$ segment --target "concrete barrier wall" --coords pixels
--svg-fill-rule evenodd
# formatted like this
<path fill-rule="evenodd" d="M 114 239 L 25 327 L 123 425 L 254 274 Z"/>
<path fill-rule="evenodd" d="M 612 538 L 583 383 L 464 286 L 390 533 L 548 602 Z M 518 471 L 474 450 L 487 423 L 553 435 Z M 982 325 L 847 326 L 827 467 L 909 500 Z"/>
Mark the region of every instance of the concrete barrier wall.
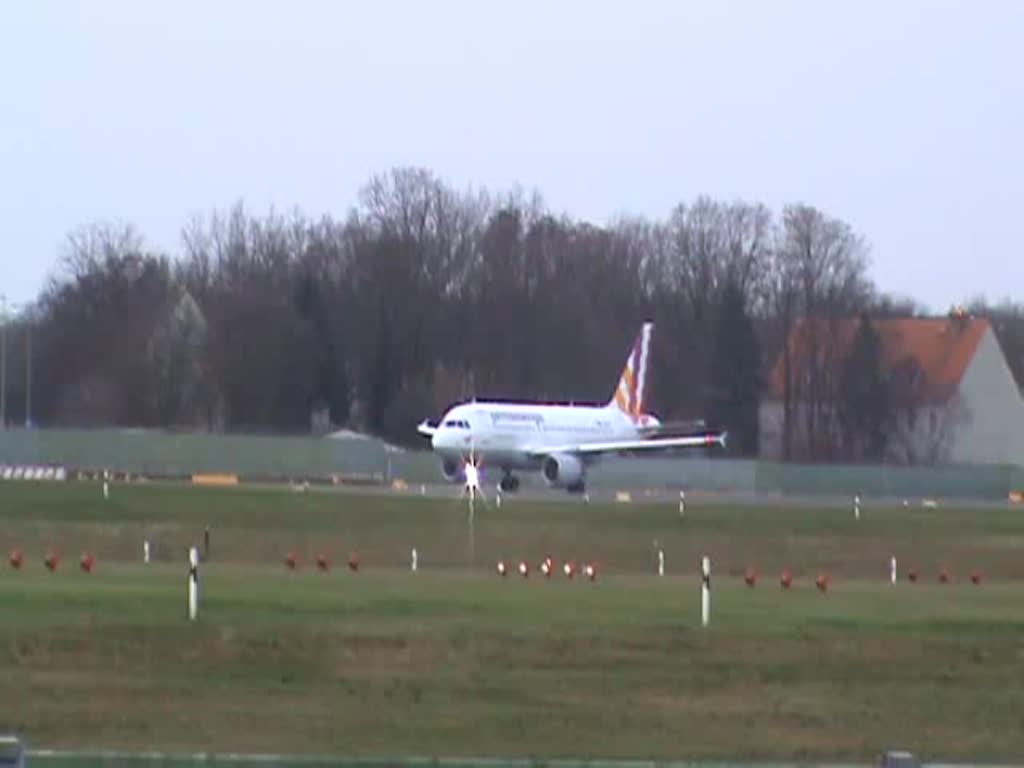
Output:
<path fill-rule="evenodd" d="M 386 470 L 386 450 L 378 441 L 264 436 L 212 435 L 142 431 L 42 430 L 0 430 L 0 464 L 58 464 L 85 470 L 107 469 L 135 474 L 170 475 L 189 475 L 197 473 L 233 473 L 242 475 L 295 476 L 328 476 L 332 474 L 368 475 Z"/>
<path fill-rule="evenodd" d="M 912 497 L 1006 499 L 1014 486 L 1015 468 L 1003 466 L 900 467 L 839 465 L 793 465 L 765 462 L 758 465 L 757 487 L 759 491 L 771 490 L 782 494 L 872 496 L 893 498 Z"/>
<path fill-rule="evenodd" d="M 62 465 L 70 469 L 115 471 L 158 476 L 190 476 L 194 474 L 236 474 L 246 478 L 345 478 L 389 482 L 397 478 L 411 484 L 439 482 L 441 478 L 439 459 L 427 451 L 393 452 L 376 440 L 363 439 L 221 435 L 123 430 L 0 430 L 0 465 Z M 593 468 L 588 477 L 590 487 L 797 495 L 860 495 L 865 496 L 1006 499 L 1012 490 L 1024 490 L 1024 469 L 1010 466 L 900 467 L 831 465 L 790 465 L 781 463 L 679 456 L 654 458 L 606 457 Z M 540 483 L 539 478 L 523 478 L 527 483 Z"/>

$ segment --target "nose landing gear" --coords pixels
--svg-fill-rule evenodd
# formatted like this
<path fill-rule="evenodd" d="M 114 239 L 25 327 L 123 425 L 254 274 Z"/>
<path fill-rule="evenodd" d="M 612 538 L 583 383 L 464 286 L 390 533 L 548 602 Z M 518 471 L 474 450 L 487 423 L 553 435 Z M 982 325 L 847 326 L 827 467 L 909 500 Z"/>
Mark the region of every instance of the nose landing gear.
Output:
<path fill-rule="evenodd" d="M 502 492 L 513 493 L 519 489 L 519 479 L 510 473 L 506 472 L 501 479 L 499 483 L 499 486 Z"/>

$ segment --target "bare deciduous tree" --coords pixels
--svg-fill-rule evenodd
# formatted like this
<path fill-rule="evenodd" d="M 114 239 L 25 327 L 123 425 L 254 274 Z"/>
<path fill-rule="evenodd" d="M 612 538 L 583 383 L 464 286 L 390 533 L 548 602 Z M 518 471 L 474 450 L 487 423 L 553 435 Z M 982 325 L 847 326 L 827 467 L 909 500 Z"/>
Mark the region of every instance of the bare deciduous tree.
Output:
<path fill-rule="evenodd" d="M 812 318 L 812 366 L 787 365 L 787 415 L 809 439 L 806 455 L 828 458 L 834 418 L 835 381 L 828 376 L 832 323 L 861 309 L 874 294 L 865 277 L 866 247 L 847 225 L 805 205 L 786 208 L 779 223 L 762 204 L 701 199 L 675 208 L 665 220 L 623 219 L 603 228 L 550 211 L 538 194 L 457 191 L 423 168 L 400 168 L 372 177 L 359 192 L 358 204 L 342 215 L 309 219 L 296 212 L 254 215 L 241 205 L 189 222 L 182 235 L 184 256 L 176 261 L 149 250 L 133 228 L 101 225 L 74 233 L 61 273 L 42 296 L 39 357 L 50 372 L 40 394 L 39 416 L 51 424 L 193 425 L 214 429 L 308 431 L 314 412 L 334 424 L 352 423 L 399 441 L 414 441 L 414 421 L 462 396 L 605 401 L 641 319 L 657 322 L 648 405 L 669 419 L 699 417 L 711 396 L 711 369 L 733 370 L 728 349 L 712 354 L 713 338 L 732 338 L 720 317 L 748 317 L 762 348 L 744 352 L 744 359 L 771 362 L 800 319 Z M 742 397 L 757 398 L 753 373 Z M 726 285 L 731 312 L 720 312 Z M 750 401 L 735 411 L 750 414 Z M 807 401 L 797 415 L 792 403 Z"/>
<path fill-rule="evenodd" d="M 862 239 L 845 223 L 807 205 L 786 206 L 774 253 L 771 297 L 782 346 L 783 396 L 783 449 L 785 458 L 801 457 L 812 460 L 835 458 L 838 438 L 837 397 L 837 376 L 845 352 L 841 346 L 840 327 L 845 318 L 857 315 L 866 305 L 871 294 L 871 286 L 866 276 L 867 249 Z"/>

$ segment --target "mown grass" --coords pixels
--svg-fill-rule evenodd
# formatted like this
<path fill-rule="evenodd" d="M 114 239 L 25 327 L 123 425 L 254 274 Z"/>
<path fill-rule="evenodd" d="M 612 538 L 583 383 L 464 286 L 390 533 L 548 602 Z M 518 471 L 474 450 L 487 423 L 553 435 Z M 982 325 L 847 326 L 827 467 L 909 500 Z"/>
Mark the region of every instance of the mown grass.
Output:
<path fill-rule="evenodd" d="M 315 491 L 304 493 L 264 488 L 222 489 L 159 485 L 114 486 L 110 500 L 104 500 L 97 483 L 69 483 L 57 485 L 0 484 L 0 547 L 20 547 L 39 560 L 50 547 L 72 556 L 89 549 L 102 560 L 139 561 L 144 538 L 152 540 L 155 558 L 181 560 L 189 544 L 201 544 L 205 527 L 210 526 L 213 558 L 225 562 L 260 564 L 279 561 L 291 550 L 309 559 L 322 550 L 338 558 L 357 550 L 368 567 L 404 567 L 414 546 L 430 568 L 489 569 L 497 558 L 541 558 L 544 554 L 600 561 L 605 569 L 623 573 L 652 571 L 658 546 L 664 548 L 671 570 L 694 569 L 703 553 L 713 556 L 718 572 L 737 574 L 750 564 L 773 574 L 786 567 L 809 575 L 822 568 L 849 578 L 887 577 L 889 557 L 895 554 L 904 568 L 915 567 L 931 581 L 943 565 L 962 578 L 980 568 L 992 579 L 1024 579 L 1024 510 L 1009 508 L 896 508 L 865 505 L 860 522 L 848 510 L 839 507 L 702 505 L 691 501 L 682 520 L 675 504 L 592 504 L 507 500 L 501 508 L 478 506 L 472 543 L 468 534 L 466 504 L 457 500 Z"/>
<path fill-rule="evenodd" d="M 26 550 L 24 569 L 0 571 L 0 727 L 17 729 L 40 747 L 390 754 L 804 759 L 865 759 L 893 743 L 944 759 L 1011 760 L 1024 753 L 1024 586 L 1015 582 L 1024 521 L 1013 511 L 866 509 L 861 522 L 837 509 L 694 507 L 680 520 L 675 507 L 511 503 L 477 512 L 473 560 L 468 549 L 465 510 L 453 502 L 340 494 L 118 486 L 106 504 L 95 486 L 0 486 L 0 542 Z M 597 582 L 500 578 L 491 571 L 496 557 L 538 559 L 545 554 L 602 563 Z M 212 527 L 212 559 L 203 568 L 201 621 L 186 623 L 183 547 L 200 541 L 206 524 Z M 709 551 L 715 567 L 712 627 L 700 629 L 696 558 Z M 360 550 L 362 570 L 316 573 L 307 562 L 321 548 L 342 560 L 351 548 Z M 917 562 L 927 583 L 887 585 L 890 552 Z M 756 589 L 748 589 L 733 574 L 753 562 L 766 574 Z M 77 554 L 86 548 L 99 552 L 98 569 L 88 576 L 77 569 Z M 140 565 L 142 535 L 154 536 L 160 559 L 148 567 Z M 665 547 L 670 574 L 660 580 L 654 573 L 653 541 Z M 48 547 L 60 547 L 66 560 L 55 574 L 40 562 Z M 799 574 L 795 589 L 783 592 L 775 579 L 783 564 Z M 286 572 L 280 560 L 289 548 L 308 559 L 299 572 Z M 809 580 L 820 569 L 833 573 L 832 588 L 821 595 Z M 934 576 L 939 563 L 951 565 L 957 582 L 939 586 Z M 420 549 L 420 572 L 408 573 L 408 547 Z M 980 587 L 965 581 L 968 569 L 987 573 Z"/>

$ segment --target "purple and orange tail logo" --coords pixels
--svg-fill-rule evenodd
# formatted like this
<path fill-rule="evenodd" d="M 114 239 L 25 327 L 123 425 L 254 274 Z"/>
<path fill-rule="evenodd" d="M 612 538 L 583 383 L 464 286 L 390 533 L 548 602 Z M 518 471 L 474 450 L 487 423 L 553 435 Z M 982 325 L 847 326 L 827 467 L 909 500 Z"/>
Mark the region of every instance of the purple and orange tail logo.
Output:
<path fill-rule="evenodd" d="M 639 423 L 644 419 L 645 390 L 648 354 L 653 326 L 652 322 L 645 322 L 632 347 L 610 405 L 614 405 L 635 423 Z"/>

